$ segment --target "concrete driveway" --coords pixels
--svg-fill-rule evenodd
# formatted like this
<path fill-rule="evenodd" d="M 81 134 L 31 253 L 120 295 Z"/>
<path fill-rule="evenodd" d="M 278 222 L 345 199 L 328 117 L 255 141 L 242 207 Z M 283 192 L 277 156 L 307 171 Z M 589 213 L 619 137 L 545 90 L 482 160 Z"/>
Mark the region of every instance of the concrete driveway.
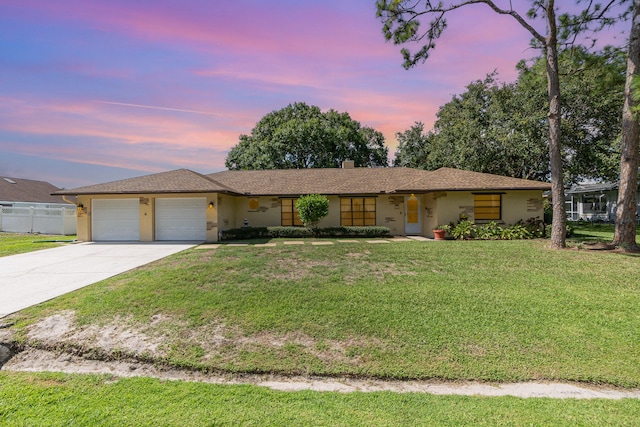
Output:
<path fill-rule="evenodd" d="M 0 318 L 12 313 L 113 276 L 134 268 L 193 247 L 196 243 L 157 243 L 103 243 L 87 242 L 5 257 L 0 257 Z"/>

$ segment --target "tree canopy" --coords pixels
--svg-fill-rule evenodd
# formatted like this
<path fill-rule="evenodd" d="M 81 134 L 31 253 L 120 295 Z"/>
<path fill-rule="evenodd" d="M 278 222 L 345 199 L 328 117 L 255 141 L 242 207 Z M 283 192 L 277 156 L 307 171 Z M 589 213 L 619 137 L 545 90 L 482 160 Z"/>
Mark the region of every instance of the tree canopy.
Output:
<path fill-rule="evenodd" d="M 559 249 L 566 247 L 566 215 L 564 199 L 564 183 L 562 159 L 561 104 L 561 89 L 559 79 L 558 48 L 564 45 L 574 45 L 579 35 L 586 33 L 592 33 L 611 25 L 622 17 L 615 8 L 628 0 L 607 0 L 601 3 L 595 0 L 577 0 L 573 6 L 583 4 L 578 13 L 560 12 L 555 0 L 530 0 L 527 7 L 524 2 L 508 2 L 500 2 L 493 0 L 445 0 L 436 2 L 408 0 L 376 0 L 377 15 L 383 23 L 383 34 L 387 40 L 393 40 L 394 44 L 418 43 L 422 46 L 413 55 L 408 48 L 401 48 L 405 68 L 410 68 L 419 62 L 424 62 L 447 27 L 447 16 L 467 6 L 482 4 L 489 7 L 497 14 L 507 16 L 513 19 L 532 36 L 531 45 L 542 50 L 545 58 L 549 108 L 547 118 L 553 219 L 551 229 L 551 247 Z M 422 18 L 428 19 L 428 25 L 422 28 L 421 23 Z"/>
<path fill-rule="evenodd" d="M 546 115 L 548 110 L 548 101 L 545 84 L 545 58 L 539 57 L 530 64 L 520 61 L 518 80 L 512 83 L 498 83 L 496 72 L 469 84 L 462 94 L 453 96 L 452 100 L 440 108 L 432 131 L 424 133 L 424 125 L 418 122 L 409 129 L 396 135 L 399 143 L 393 165 L 432 169 L 450 167 L 529 179 L 548 180 L 550 176 Z M 585 179 L 617 180 L 619 153 L 620 113 L 623 103 L 625 54 L 617 49 L 607 48 L 598 53 L 589 53 L 580 47 L 563 51 L 559 56 L 559 62 L 564 72 L 559 76 L 563 90 L 563 103 L 561 109 L 561 128 L 565 136 L 562 151 L 565 181 L 573 182 Z"/>
<path fill-rule="evenodd" d="M 359 122 L 352 119 L 348 113 L 340 113 L 332 109 L 323 113 L 319 107 L 297 102 L 279 110 L 270 112 L 261 119 L 252 130 L 250 135 L 241 135 L 238 144 L 232 148 L 227 157 L 225 163 L 228 169 L 286 169 L 309 168 L 339 168 L 343 160 L 353 160 L 357 167 L 387 166 L 388 162 L 384 136 L 379 132 L 371 128 L 362 126 Z"/>

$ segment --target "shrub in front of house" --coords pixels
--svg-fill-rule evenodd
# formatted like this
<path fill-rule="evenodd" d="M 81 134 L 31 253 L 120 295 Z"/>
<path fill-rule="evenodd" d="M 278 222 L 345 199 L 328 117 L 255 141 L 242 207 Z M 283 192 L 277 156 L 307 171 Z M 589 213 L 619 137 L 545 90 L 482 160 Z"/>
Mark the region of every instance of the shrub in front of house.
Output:
<path fill-rule="evenodd" d="M 272 227 L 245 227 L 221 231 L 221 240 L 225 241 L 232 240 L 245 240 L 265 238 L 302 238 L 314 236 L 314 230 L 306 227 L 276 226 Z M 318 237 L 384 237 L 390 235 L 390 228 L 381 226 L 350 226 L 348 227 L 336 227 L 318 228 L 315 230 Z"/>
<path fill-rule="evenodd" d="M 450 225 L 450 233 L 456 239 L 496 240 L 505 240 L 528 239 L 544 237 L 544 223 L 538 218 L 531 218 L 525 221 L 521 220 L 515 224 L 503 227 L 493 221 L 483 224 L 476 224 L 467 219 L 462 219 L 456 224 Z"/>

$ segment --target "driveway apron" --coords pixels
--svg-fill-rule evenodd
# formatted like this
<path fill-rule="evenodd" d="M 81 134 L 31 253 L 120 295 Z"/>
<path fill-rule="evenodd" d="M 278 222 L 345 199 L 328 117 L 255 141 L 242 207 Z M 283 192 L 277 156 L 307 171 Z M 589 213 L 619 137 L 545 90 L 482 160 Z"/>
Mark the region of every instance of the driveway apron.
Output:
<path fill-rule="evenodd" d="M 137 243 L 105 243 L 87 242 L 0 258 L 0 318 L 12 313 L 105 279 L 195 246 L 195 242 Z"/>

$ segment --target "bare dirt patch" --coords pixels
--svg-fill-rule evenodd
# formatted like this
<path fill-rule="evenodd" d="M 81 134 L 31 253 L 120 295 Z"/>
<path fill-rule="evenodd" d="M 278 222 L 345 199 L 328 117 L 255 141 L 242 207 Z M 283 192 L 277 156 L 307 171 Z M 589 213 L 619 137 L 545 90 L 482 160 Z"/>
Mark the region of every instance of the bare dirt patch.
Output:
<path fill-rule="evenodd" d="M 343 378 L 331 378 L 296 376 L 288 377 L 276 375 L 214 375 L 196 371 L 181 370 L 133 361 L 98 361 L 84 359 L 76 356 L 32 349 L 19 353 L 4 365 L 3 369 L 11 371 L 41 372 L 46 371 L 62 372 L 78 374 L 108 374 L 117 377 L 151 377 L 166 380 L 194 381 L 217 384 L 249 384 L 284 391 L 293 391 L 308 390 L 323 392 L 369 392 L 388 391 L 402 393 L 427 393 L 441 395 L 512 396 L 526 398 L 621 399 L 625 398 L 640 399 L 640 390 L 625 390 L 608 387 L 587 387 L 579 384 L 544 382 L 531 382 L 500 384 L 492 384 L 475 382 L 405 381 L 391 381 Z"/>
<path fill-rule="evenodd" d="M 77 374 L 108 374 L 117 377 L 153 377 L 158 379 L 192 381 L 220 384 L 250 384 L 285 391 L 305 390 L 343 392 L 367 392 L 382 391 L 464 395 L 568 398 L 640 399 L 640 391 L 569 383 L 531 382 L 504 384 L 493 384 L 477 382 L 404 381 L 336 377 L 236 374 L 214 374 L 198 370 L 178 369 L 159 362 L 150 364 L 144 361 L 160 361 L 170 348 L 166 341 L 190 343 L 201 346 L 205 353 L 201 360 L 220 355 L 226 346 L 234 347 L 234 351 L 224 356 L 232 360 L 237 352 L 259 347 L 280 348 L 293 344 L 301 347 L 306 352 L 324 361 L 357 364 L 358 358 L 348 354 L 353 347 L 384 344 L 354 339 L 318 341 L 302 333 L 276 334 L 268 332 L 246 335 L 238 328 L 230 328 L 222 322 L 191 328 L 188 333 L 170 316 L 158 313 L 145 325 L 137 324 L 131 319 L 115 319 L 107 325 L 78 326 L 74 311 L 65 311 L 48 317 L 29 327 L 25 333 L 29 343 L 24 350 L 11 355 L 1 368 L 5 370 L 34 372 L 49 371 Z M 0 329 L 4 343 L 10 343 L 7 329 Z M 483 349 L 473 349 L 481 354 Z"/>

